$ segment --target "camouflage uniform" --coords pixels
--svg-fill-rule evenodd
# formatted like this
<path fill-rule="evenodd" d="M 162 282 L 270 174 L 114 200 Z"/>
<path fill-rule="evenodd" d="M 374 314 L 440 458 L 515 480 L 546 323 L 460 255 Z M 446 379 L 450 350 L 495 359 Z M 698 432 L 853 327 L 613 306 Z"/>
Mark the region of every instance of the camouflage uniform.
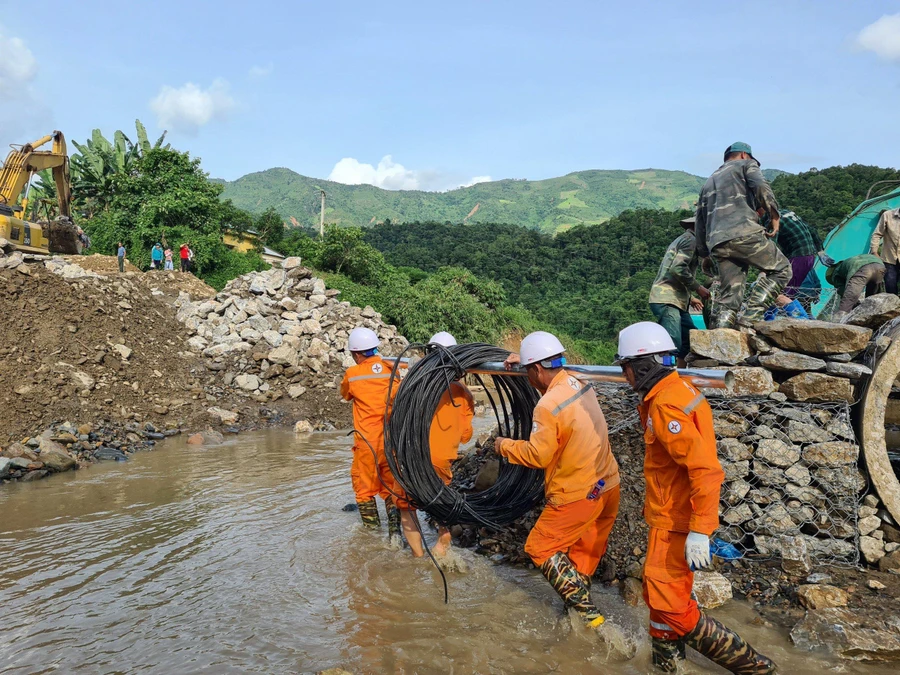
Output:
<path fill-rule="evenodd" d="M 694 326 L 688 310 L 692 291 L 696 291 L 701 285 L 695 278 L 698 262 L 695 248 L 696 242 L 694 232 L 687 230 L 670 244 L 662 260 L 658 275 L 651 288 L 649 299 L 650 308 L 658 323 L 663 326 L 672 338 L 680 356 L 684 357 L 689 350 L 689 332 Z"/>
<path fill-rule="evenodd" d="M 773 193 L 754 159 L 728 161 L 713 173 L 701 190 L 696 219 L 697 254 L 703 257 L 711 256 L 717 264 L 719 271 L 720 290 L 716 299 L 717 327 L 733 327 L 741 305 L 747 270 L 751 265 L 763 272 L 748 295 L 742 324 L 762 320 L 765 309 L 772 304 L 791 278 L 791 268 L 788 259 L 766 235 L 756 211 L 759 207 L 770 213 L 777 212 L 778 207 Z"/>

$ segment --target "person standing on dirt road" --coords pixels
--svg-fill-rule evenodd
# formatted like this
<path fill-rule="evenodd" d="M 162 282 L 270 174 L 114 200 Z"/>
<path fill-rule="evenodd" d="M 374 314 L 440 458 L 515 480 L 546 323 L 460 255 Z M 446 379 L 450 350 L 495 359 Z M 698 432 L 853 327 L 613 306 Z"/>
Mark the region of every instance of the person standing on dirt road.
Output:
<path fill-rule="evenodd" d="M 641 399 L 638 407 L 646 445 L 644 465 L 645 487 L 644 517 L 649 526 L 648 545 L 642 577 L 643 597 L 650 611 L 651 654 L 653 665 L 664 672 L 680 672 L 688 645 L 730 672 L 745 675 L 768 675 L 776 672 L 776 666 L 771 660 L 757 652 L 738 635 L 714 619 L 700 612 L 697 602 L 692 598 L 693 571 L 711 565 L 710 536 L 718 526 L 720 494 L 724 472 L 719 462 L 711 408 L 705 397 L 675 370 L 675 346 L 668 333 L 659 325 L 651 322 L 638 322 L 619 332 L 616 364 L 621 366 L 628 383 Z"/>
<path fill-rule="evenodd" d="M 123 242 L 118 242 L 117 253 L 118 264 L 120 273 L 124 273 L 124 261 L 125 263 L 126 250 L 122 243 Z"/>
<path fill-rule="evenodd" d="M 556 336 L 539 330 L 523 338 L 518 354 L 511 354 L 505 363 L 508 370 L 519 364 L 525 367 L 529 383 L 543 394 L 535 407 L 531 432 L 527 441 L 498 437 L 495 441 L 495 452 L 512 463 L 545 471 L 546 505 L 526 540 L 525 551 L 561 598 L 566 608 L 574 611 L 588 627 L 598 630 L 598 635 L 603 638 L 605 618 L 591 597 L 591 578 L 606 550 L 609 536 L 618 512 L 620 497 L 618 465 L 609 445 L 607 424 L 593 388 L 581 382 L 565 369 L 564 347 Z"/>
<path fill-rule="evenodd" d="M 774 194 L 759 168 L 759 163 L 753 156 L 749 144 L 737 142 L 729 146 L 724 153 L 724 163 L 708 179 L 701 190 L 696 215 L 696 252 L 704 260 L 703 271 L 710 269 L 710 256 L 717 263 L 720 285 L 713 310 L 716 320 L 715 328 L 734 328 L 736 323 L 751 327 L 756 322 L 763 320 L 766 309 L 775 304 L 785 304 L 781 292 L 790 280 L 792 271 L 789 261 L 772 240 L 779 233 L 780 213 Z M 745 312 L 738 318 L 743 298 L 747 271 L 752 265 L 762 273 L 748 293 Z M 771 230 L 767 232 L 760 223 L 757 209 L 762 209 L 770 216 Z"/>

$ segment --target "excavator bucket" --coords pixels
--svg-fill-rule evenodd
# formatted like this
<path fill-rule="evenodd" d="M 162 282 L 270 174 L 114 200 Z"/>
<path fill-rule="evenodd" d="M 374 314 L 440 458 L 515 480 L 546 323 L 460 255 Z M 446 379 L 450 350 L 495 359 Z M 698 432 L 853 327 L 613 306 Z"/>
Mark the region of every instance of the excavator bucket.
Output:
<path fill-rule="evenodd" d="M 66 218 L 59 218 L 48 223 L 41 223 L 41 226 L 49 243 L 49 251 L 53 253 L 76 255 L 82 252 L 83 244 L 72 221 Z"/>

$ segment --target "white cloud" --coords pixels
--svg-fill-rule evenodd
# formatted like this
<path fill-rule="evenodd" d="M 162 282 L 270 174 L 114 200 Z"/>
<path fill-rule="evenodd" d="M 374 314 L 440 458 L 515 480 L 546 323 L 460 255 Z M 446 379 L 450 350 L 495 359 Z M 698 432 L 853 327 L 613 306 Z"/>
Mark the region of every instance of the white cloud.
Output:
<path fill-rule="evenodd" d="M 887 60 L 900 60 L 900 14 L 883 16 L 873 23 L 862 29 L 858 35 L 856 41 L 858 46 L 865 50 L 874 52 L 878 56 Z"/>
<path fill-rule="evenodd" d="M 268 76 L 273 72 L 274 66 L 271 62 L 265 66 L 261 66 L 257 65 L 250 68 L 249 73 L 250 77 L 256 79 L 260 79 Z"/>
<path fill-rule="evenodd" d="M 0 106 L 0 150 L 4 157 L 8 143 L 23 143 L 33 140 L 30 136 L 50 131 L 43 129 L 50 124 L 50 112 L 38 95 L 33 86 L 38 73 L 38 66 L 36 58 L 23 40 L 17 37 L 8 37 L 0 29 L 0 96 L 3 102 Z"/>
<path fill-rule="evenodd" d="M 477 176 L 466 182 L 461 182 L 458 176 L 452 176 L 435 170 L 413 170 L 393 161 L 392 155 L 386 155 L 374 166 L 350 157 L 344 158 L 337 162 L 327 179 L 337 182 L 351 185 L 366 184 L 390 190 L 413 190 L 442 191 L 459 187 L 464 187 L 491 180 L 490 176 Z"/>
<path fill-rule="evenodd" d="M 223 119 L 234 105 L 234 100 L 230 95 L 228 82 L 223 79 L 217 79 L 205 90 L 190 82 L 177 89 L 168 85 L 163 86 L 157 96 L 150 101 L 150 106 L 157 116 L 158 125 L 162 128 L 178 131 L 192 135 L 197 133 L 200 128 L 214 119 Z"/>

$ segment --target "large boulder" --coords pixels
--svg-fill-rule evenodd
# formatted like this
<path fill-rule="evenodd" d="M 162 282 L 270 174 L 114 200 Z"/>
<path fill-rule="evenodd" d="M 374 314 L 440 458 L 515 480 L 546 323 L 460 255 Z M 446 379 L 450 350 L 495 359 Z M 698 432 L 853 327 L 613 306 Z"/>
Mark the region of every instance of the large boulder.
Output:
<path fill-rule="evenodd" d="M 701 608 L 709 609 L 721 606 L 734 597 L 730 581 L 719 572 L 709 571 L 696 571 L 694 575 L 693 592 Z"/>
<path fill-rule="evenodd" d="M 815 402 L 846 401 L 851 404 L 854 400 L 852 385 L 848 379 L 812 372 L 804 372 L 790 378 L 781 384 L 779 391 L 787 396 L 790 400 Z"/>
<path fill-rule="evenodd" d="M 800 604 L 805 608 L 814 610 L 835 607 L 846 607 L 849 601 L 849 596 L 845 591 L 837 587 L 825 584 L 806 584 L 798 586 L 797 593 Z"/>
<path fill-rule="evenodd" d="M 823 648 L 844 659 L 863 661 L 900 661 L 900 630 L 879 618 L 865 617 L 844 608 L 833 607 L 819 610 L 808 611 L 803 619 L 795 625 L 790 634 L 791 639 L 798 648 L 808 650 Z"/>
<path fill-rule="evenodd" d="M 858 351 L 865 348 L 872 334 L 871 330 L 863 327 L 813 320 L 791 319 L 784 318 L 771 321 L 766 321 L 755 324 L 754 328 L 782 349 L 797 351 L 809 354 L 837 354 Z"/>
<path fill-rule="evenodd" d="M 826 362 L 821 359 L 803 354 L 787 351 L 779 351 L 769 354 L 760 356 L 759 359 L 760 364 L 768 369 L 780 371 L 820 371 L 826 369 Z"/>
<path fill-rule="evenodd" d="M 43 463 L 44 467 L 53 471 L 62 472 L 76 468 L 76 460 L 66 452 L 64 448 L 58 443 L 47 438 L 40 438 L 40 461 Z"/>
<path fill-rule="evenodd" d="M 296 349 L 287 344 L 284 344 L 271 350 L 268 354 L 267 359 L 272 363 L 287 366 L 297 366 L 299 362 L 300 357 Z"/>
<path fill-rule="evenodd" d="M 866 298 L 843 319 L 844 323 L 856 326 L 861 326 L 871 328 L 877 328 L 900 315 L 900 297 L 892 293 L 880 293 Z"/>
<path fill-rule="evenodd" d="M 735 365 L 742 362 L 751 356 L 746 334 L 732 329 L 721 328 L 710 330 L 690 330 L 691 352 L 730 365 Z"/>

